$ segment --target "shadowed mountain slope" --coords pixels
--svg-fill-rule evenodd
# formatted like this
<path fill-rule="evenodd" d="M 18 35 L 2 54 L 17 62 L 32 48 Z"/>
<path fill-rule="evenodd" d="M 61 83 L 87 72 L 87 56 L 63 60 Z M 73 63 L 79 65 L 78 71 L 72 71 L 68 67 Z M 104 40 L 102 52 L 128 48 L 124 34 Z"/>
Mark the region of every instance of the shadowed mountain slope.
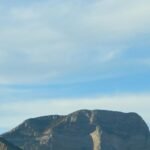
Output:
<path fill-rule="evenodd" d="M 5 140 L 5 139 L 0 137 L 0 150 L 21 150 L 21 149 L 15 146 L 9 142 Z"/>
<path fill-rule="evenodd" d="M 17 127 L 11 131 L 3 135 L 3 137 L 22 148 L 25 150 L 149 150 L 150 133 L 148 128 L 146 124 L 140 116 L 135 113 L 125 113 L 112 111 L 96 110 L 91 111 L 89 110 L 80 110 L 65 116 L 54 115 L 50 116 L 40 117 L 27 120 Z"/>

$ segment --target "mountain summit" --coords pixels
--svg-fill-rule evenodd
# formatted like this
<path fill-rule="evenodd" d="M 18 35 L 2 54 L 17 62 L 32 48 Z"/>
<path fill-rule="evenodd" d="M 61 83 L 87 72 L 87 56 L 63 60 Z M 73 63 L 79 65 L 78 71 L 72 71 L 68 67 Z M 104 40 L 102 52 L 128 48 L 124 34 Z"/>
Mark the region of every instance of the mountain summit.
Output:
<path fill-rule="evenodd" d="M 11 131 L 7 133 L 2 135 L 4 138 L 25 150 L 150 150 L 150 133 L 148 128 L 146 124 L 142 118 L 138 114 L 134 113 L 125 113 L 112 111 L 98 110 L 80 110 L 65 116 L 55 115 L 41 117 L 29 119 L 25 121 L 20 125 Z"/>

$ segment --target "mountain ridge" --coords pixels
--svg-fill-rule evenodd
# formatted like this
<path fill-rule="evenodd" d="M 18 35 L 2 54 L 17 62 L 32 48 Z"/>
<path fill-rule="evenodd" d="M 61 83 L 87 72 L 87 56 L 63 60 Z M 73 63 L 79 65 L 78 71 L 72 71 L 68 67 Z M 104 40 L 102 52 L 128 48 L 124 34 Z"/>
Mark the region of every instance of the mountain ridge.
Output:
<path fill-rule="evenodd" d="M 38 117 L 25 120 L 22 124 L 10 131 L 2 135 L 6 139 L 19 146 L 25 150 L 82 150 L 120 150 L 118 149 L 126 150 L 130 149 L 131 150 L 148 150 L 149 146 L 150 133 L 148 127 L 142 118 L 137 114 L 132 112 L 130 113 L 126 113 L 114 111 L 98 110 L 86 110 L 82 110 L 76 111 L 67 115 L 54 115 Z"/>

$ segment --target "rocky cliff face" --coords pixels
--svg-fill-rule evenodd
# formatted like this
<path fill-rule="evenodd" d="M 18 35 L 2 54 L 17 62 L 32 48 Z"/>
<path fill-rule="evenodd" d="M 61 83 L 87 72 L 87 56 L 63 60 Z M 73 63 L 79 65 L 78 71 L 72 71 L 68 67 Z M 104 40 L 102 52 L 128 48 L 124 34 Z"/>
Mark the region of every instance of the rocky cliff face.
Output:
<path fill-rule="evenodd" d="M 10 132 L 3 135 L 6 139 L 17 145 L 21 147 L 25 150 L 150 150 L 150 133 L 148 128 L 146 124 L 140 116 L 134 113 L 125 113 L 109 111 L 97 110 L 90 111 L 88 110 L 81 110 L 76 112 L 75 112 L 66 116 L 57 116 L 59 115 L 41 117 L 27 120 L 19 126 Z"/>
<path fill-rule="evenodd" d="M 21 149 L 15 146 L 9 142 L 4 139 L 0 137 L 0 150 L 21 150 Z"/>

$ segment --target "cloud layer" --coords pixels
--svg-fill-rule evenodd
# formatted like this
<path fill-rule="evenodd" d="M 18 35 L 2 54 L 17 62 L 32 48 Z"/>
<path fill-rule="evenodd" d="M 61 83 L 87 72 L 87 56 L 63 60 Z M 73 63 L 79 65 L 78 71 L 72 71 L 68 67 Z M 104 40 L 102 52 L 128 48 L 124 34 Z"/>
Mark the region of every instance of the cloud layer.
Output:
<path fill-rule="evenodd" d="M 15 126 L 27 118 L 57 113 L 62 114 L 66 114 L 81 108 L 94 109 L 107 109 L 123 111 L 135 111 L 142 115 L 147 122 L 149 122 L 149 103 L 150 95 L 144 93 L 149 93 L 150 89 L 150 50 L 149 52 L 150 44 L 149 40 L 150 38 L 150 8 L 150 0 L 121 0 L 97 0 L 93 1 L 87 0 L 57 0 L 53 1 L 49 0 L 26 0 L 0 1 L 0 86 L 0 115 L 1 121 L 0 128 L 0 132 Z"/>
<path fill-rule="evenodd" d="M 114 74 L 122 74 L 119 72 L 130 72 L 137 61 L 140 63 L 142 58 L 138 57 L 146 50 L 149 45 L 146 41 L 149 37 L 150 32 L 149 27 L 150 23 L 149 19 L 150 13 L 149 8 L 150 2 L 147 0 L 142 1 L 138 0 L 131 1 L 127 0 L 120 1 L 116 0 L 106 0 L 90 2 L 91 1 L 76 1 L 74 0 L 70 1 L 66 0 L 62 1 L 57 0 L 56 2 L 44 0 L 46 1 L 35 1 L 29 2 L 29 1 L 16 4 L 10 6 L 3 2 L 0 11 L 4 14 L 0 20 L 2 23 L 0 26 L 0 83 L 8 84 L 17 83 L 37 83 L 63 81 L 69 80 L 68 77 L 72 80 L 83 80 L 83 78 L 94 78 L 97 76 L 101 77 L 102 76 Z M 138 51 L 135 62 L 133 57 L 129 58 L 130 52 L 131 50 Z M 145 45 L 143 50 L 137 50 L 137 47 L 142 47 L 141 44 Z M 147 67 L 147 64 L 141 63 L 141 65 Z"/>

